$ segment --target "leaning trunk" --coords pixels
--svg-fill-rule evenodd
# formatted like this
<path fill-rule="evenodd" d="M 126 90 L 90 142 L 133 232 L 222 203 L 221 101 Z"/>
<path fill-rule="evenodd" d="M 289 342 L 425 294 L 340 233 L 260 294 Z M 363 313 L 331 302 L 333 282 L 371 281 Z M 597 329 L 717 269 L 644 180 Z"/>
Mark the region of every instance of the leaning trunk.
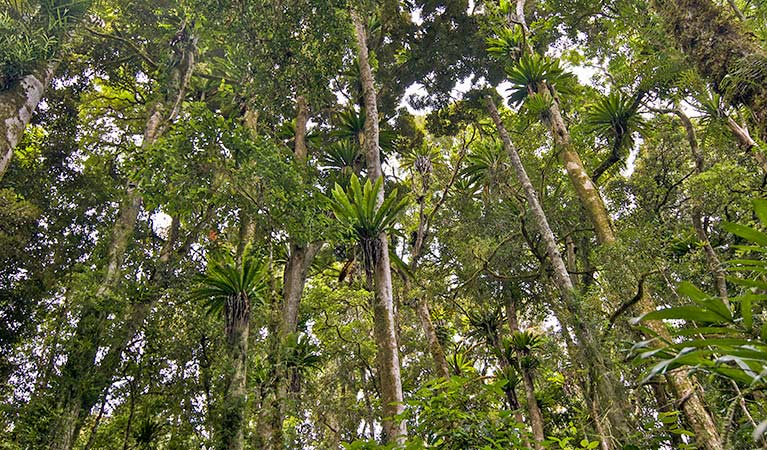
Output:
<path fill-rule="evenodd" d="M 535 396 L 534 378 L 534 374 L 532 369 L 528 367 L 520 367 L 520 370 L 525 391 L 526 403 L 527 408 L 536 448 L 538 450 L 543 449 L 543 443 L 545 439 L 543 417 L 537 400 Z M 514 297 L 510 296 L 507 301 L 506 306 L 507 319 L 510 331 L 512 335 L 520 331 L 517 316 L 517 312 L 516 303 Z"/>
<path fill-rule="evenodd" d="M 549 110 L 549 120 L 550 130 L 559 149 L 561 159 L 580 202 L 594 227 L 598 242 L 607 244 L 614 243 L 616 239 L 610 218 L 600 193 L 598 189 L 587 172 L 579 155 L 572 144 L 569 133 L 560 112 L 558 104 L 555 102 Z"/>
<path fill-rule="evenodd" d="M 0 179 L 1 181 L 11 162 L 13 151 L 23 136 L 24 131 L 43 96 L 46 88 L 52 77 L 55 65 L 49 65 L 43 69 L 32 73 L 24 77 L 12 87 L 5 91 L 0 91 Z"/>
<path fill-rule="evenodd" d="M 681 404 L 681 408 L 694 433 L 697 444 L 707 450 L 724 450 L 725 446 L 718 432 L 717 426 L 706 406 L 705 401 L 695 379 L 679 371 L 673 371 L 666 374 L 665 378 L 674 394 Z M 645 324 L 661 338 L 669 342 L 673 340 L 671 334 L 663 323 L 658 321 L 649 321 Z M 645 292 L 640 300 L 639 306 L 643 314 L 655 310 L 655 305 L 649 294 Z"/>
<path fill-rule="evenodd" d="M 416 299 L 416 311 L 427 339 L 428 347 L 434 361 L 437 374 L 441 377 L 446 378 L 450 376 L 449 368 L 442 345 L 439 340 L 435 327 L 431 319 L 431 315 L 429 310 L 428 303 L 425 299 Z"/>
<path fill-rule="evenodd" d="M 404 411 L 403 397 L 400 373 L 400 365 L 396 333 L 390 262 L 388 251 L 388 239 L 385 232 L 381 232 L 372 242 L 373 252 L 372 258 L 374 285 L 374 333 L 377 349 L 377 361 L 380 379 L 384 438 L 387 443 L 404 442 L 407 432 L 405 424 L 398 416 Z M 364 148 L 366 157 L 368 177 L 374 182 L 383 175 L 380 159 L 377 101 L 372 72 L 369 64 L 366 34 L 362 21 L 356 12 L 352 12 L 358 51 L 358 61 L 366 111 Z M 379 208 L 384 199 L 383 188 L 378 194 L 376 204 Z"/>
<path fill-rule="evenodd" d="M 745 105 L 752 112 L 751 123 L 762 141 L 767 140 L 767 52 L 750 33 L 746 32 L 741 24 L 731 19 L 720 7 L 710 0 L 653 0 L 652 5 L 665 22 L 665 27 L 677 46 L 697 69 L 699 73 L 711 83 L 716 91 L 724 96 L 732 106 Z"/>
<path fill-rule="evenodd" d="M 625 436 L 628 432 L 628 424 L 625 416 L 614 402 L 623 397 L 621 385 L 612 375 L 609 362 L 605 359 L 597 339 L 588 325 L 584 323 L 584 315 L 576 300 L 574 288 L 544 212 L 537 198 L 537 194 L 492 100 L 487 97 L 487 107 L 499 133 L 504 147 L 510 158 L 512 166 L 521 184 L 529 207 L 534 218 L 536 227 L 545 245 L 548 258 L 553 270 L 552 278 L 560 293 L 567 315 L 567 320 L 571 325 L 578 341 L 581 360 L 588 370 L 590 379 L 596 385 L 591 399 L 599 399 L 599 404 L 608 419 L 613 432 Z M 601 433 L 603 448 L 610 448 L 609 435 Z M 600 417 L 594 417 L 595 421 L 599 421 Z"/>

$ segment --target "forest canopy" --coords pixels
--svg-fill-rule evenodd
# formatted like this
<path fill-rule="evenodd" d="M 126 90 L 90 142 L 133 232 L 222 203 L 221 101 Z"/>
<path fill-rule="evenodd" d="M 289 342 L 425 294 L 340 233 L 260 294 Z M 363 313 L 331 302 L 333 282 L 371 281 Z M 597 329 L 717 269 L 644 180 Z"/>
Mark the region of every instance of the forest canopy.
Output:
<path fill-rule="evenodd" d="M 6 0 L 0 4 L 0 450 L 370 449 L 656 449 L 747 450 L 767 447 L 767 5 L 755 0 L 231 0 Z"/>

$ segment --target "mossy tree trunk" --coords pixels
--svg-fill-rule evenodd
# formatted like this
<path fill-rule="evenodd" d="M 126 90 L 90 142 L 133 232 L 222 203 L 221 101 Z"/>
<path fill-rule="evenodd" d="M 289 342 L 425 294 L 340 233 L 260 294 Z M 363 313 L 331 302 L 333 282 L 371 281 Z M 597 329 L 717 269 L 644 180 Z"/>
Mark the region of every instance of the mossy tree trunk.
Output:
<path fill-rule="evenodd" d="M 22 138 L 24 131 L 43 96 L 46 88 L 50 81 L 56 64 L 52 64 L 27 75 L 15 83 L 11 88 L 4 91 L 0 89 L 0 179 L 1 181 L 11 162 L 14 150 Z"/>
<path fill-rule="evenodd" d="M 539 201 L 535 190 L 495 106 L 492 100 L 489 96 L 486 100 L 487 107 L 500 135 L 503 146 L 510 158 L 512 166 L 519 180 L 529 207 L 534 219 L 535 225 L 544 243 L 549 262 L 552 267 L 552 279 L 558 289 L 567 317 L 561 317 L 563 323 L 571 326 L 578 341 L 579 352 L 582 362 L 589 373 L 587 379 L 592 380 L 595 385 L 590 399 L 600 406 L 609 423 L 609 428 L 603 424 L 597 424 L 599 429 L 603 429 L 602 438 L 602 445 L 605 450 L 613 448 L 610 434 L 616 433 L 619 438 L 628 435 L 628 422 L 622 411 L 615 402 L 623 397 L 621 383 L 612 376 L 611 365 L 605 356 L 597 338 L 590 327 L 583 322 L 584 314 L 576 299 L 575 290 L 553 233 Z M 600 421 L 599 417 L 594 421 Z"/>
<path fill-rule="evenodd" d="M 751 112 L 751 124 L 762 141 L 767 140 L 767 50 L 757 42 L 754 36 L 746 32 L 741 23 L 735 20 L 718 5 L 710 0 L 653 0 L 652 5 L 664 22 L 665 27 L 677 46 L 697 69 L 700 74 L 711 83 L 716 91 L 721 94 L 734 106 L 745 105 Z"/>
<path fill-rule="evenodd" d="M 225 305 L 226 339 L 227 360 L 228 364 L 220 432 L 221 450 L 244 450 L 244 430 L 247 401 L 247 360 L 249 333 L 250 300 L 243 292 L 228 298 Z"/>

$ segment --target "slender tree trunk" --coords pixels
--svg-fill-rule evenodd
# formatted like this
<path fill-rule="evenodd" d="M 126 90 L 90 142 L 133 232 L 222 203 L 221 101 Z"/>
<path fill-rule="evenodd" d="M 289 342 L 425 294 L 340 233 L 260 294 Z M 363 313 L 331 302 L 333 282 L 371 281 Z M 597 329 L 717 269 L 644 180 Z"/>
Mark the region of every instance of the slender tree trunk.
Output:
<path fill-rule="evenodd" d="M 694 228 L 697 236 L 703 248 L 709 268 L 714 278 L 716 286 L 720 296 L 726 303 L 728 297 L 725 274 L 720 261 L 709 241 L 708 234 L 703 223 L 702 217 L 703 211 L 702 199 L 698 198 L 693 198 L 693 205 L 691 214 L 692 222 Z M 699 175 L 705 171 L 705 161 L 700 149 L 693 124 L 687 115 L 680 108 L 676 108 L 672 111 L 679 117 L 686 132 L 690 149 L 694 159 L 696 173 Z"/>
<path fill-rule="evenodd" d="M 696 441 L 699 445 L 707 450 L 722 450 L 726 448 L 720 437 L 716 423 L 706 407 L 704 398 L 694 379 L 681 371 L 676 370 L 666 374 L 665 378 L 674 395 L 681 403 L 681 408 L 695 435 Z M 647 321 L 647 326 L 662 338 L 671 342 L 673 339 L 665 324 L 659 321 Z M 646 313 L 655 310 L 655 305 L 649 294 L 645 292 L 640 301 L 639 306 L 642 313 Z"/>
<path fill-rule="evenodd" d="M 552 278 L 558 289 L 578 342 L 583 364 L 588 365 L 589 379 L 597 386 L 594 399 L 598 398 L 600 407 L 604 409 L 613 431 L 625 437 L 628 433 L 628 424 L 625 416 L 616 403 L 623 396 L 619 382 L 612 376 L 610 364 L 605 359 L 597 339 L 592 330 L 583 321 L 583 314 L 575 298 L 574 287 L 572 283 L 545 214 L 537 198 L 537 194 L 515 149 L 492 100 L 487 97 L 487 107 L 499 133 L 504 147 L 509 155 L 512 166 L 521 184 L 538 231 L 544 243 L 549 261 L 552 267 Z M 611 449 L 610 434 L 602 434 L 603 445 Z M 595 421 L 601 420 L 598 416 Z"/>
<path fill-rule="evenodd" d="M 436 372 L 438 376 L 446 378 L 450 376 L 449 366 L 444 351 L 443 347 L 439 340 L 435 327 L 431 318 L 428 299 L 423 295 L 415 300 L 416 312 L 427 340 L 429 351 L 434 361 Z M 426 216 L 424 210 L 424 204 L 421 200 L 419 207 L 419 221 L 416 233 L 416 238 L 411 255 L 410 268 L 410 273 L 416 273 L 420 260 L 425 242 L 426 228 Z M 411 289 L 409 276 L 405 273 L 404 278 L 404 295 L 407 296 Z"/>
<path fill-rule="evenodd" d="M 297 160 L 302 162 L 306 161 L 308 153 L 306 143 L 306 139 L 308 116 L 308 107 L 306 99 L 302 94 L 297 97 L 297 112 L 295 132 L 295 140 L 294 153 Z"/>
<path fill-rule="evenodd" d="M 376 254 L 372 255 L 374 282 L 374 333 L 378 352 L 377 358 L 381 387 L 381 396 L 385 442 L 404 442 L 407 432 L 405 422 L 397 418 L 404 410 L 396 329 L 388 241 L 386 233 L 382 232 L 376 239 L 373 245 Z M 358 53 L 358 61 L 366 111 L 365 130 L 365 152 L 367 164 L 368 177 L 374 182 L 383 175 L 380 159 L 377 101 L 372 72 L 369 63 L 365 28 L 358 14 L 352 10 Z M 383 188 L 378 194 L 377 203 L 378 208 L 384 202 Z"/>
<path fill-rule="evenodd" d="M 525 367 L 520 367 L 520 371 L 525 391 L 526 401 L 526 405 L 535 443 L 536 449 L 539 450 L 543 449 L 543 443 L 545 439 L 543 417 L 537 400 L 535 396 L 534 375 L 532 369 Z M 510 295 L 507 300 L 506 307 L 507 319 L 511 335 L 520 332 L 517 316 L 517 310 L 515 298 Z"/>
<path fill-rule="evenodd" d="M 416 299 L 416 311 L 427 339 L 428 347 L 433 359 L 438 376 L 445 378 L 450 378 L 449 366 L 441 343 L 438 338 L 435 327 L 431 319 L 428 303 L 424 298 Z"/>
<path fill-rule="evenodd" d="M 652 5 L 664 21 L 666 29 L 680 49 L 703 77 L 713 84 L 715 90 L 722 95 L 734 106 L 744 105 L 752 111 L 751 123 L 761 139 L 767 141 L 767 68 L 767 52 L 758 42 L 755 37 L 744 30 L 741 24 L 731 19 L 720 7 L 710 0 L 653 0 Z"/>
<path fill-rule="evenodd" d="M 296 332 L 297 328 L 300 304 L 309 270 L 314 259 L 323 246 L 322 242 L 313 242 L 302 245 L 292 240 L 290 247 L 288 257 L 283 276 L 283 295 L 280 322 L 278 332 L 278 339 L 281 346 L 289 335 Z M 275 385 L 276 389 L 273 416 L 272 435 L 269 440 L 269 447 L 275 449 L 282 448 L 282 427 L 286 413 L 289 380 L 290 376 L 283 364 L 278 364 Z M 309 116 L 308 106 L 304 96 L 300 95 L 297 98 L 297 110 L 294 155 L 297 162 L 304 165 L 308 155 L 306 142 L 307 124 Z"/>
<path fill-rule="evenodd" d="M 738 141 L 740 147 L 753 157 L 764 173 L 767 173 L 767 156 L 761 150 L 755 141 L 751 137 L 747 129 L 736 122 L 733 118 L 728 116 L 726 119 L 726 124 Z"/>
<path fill-rule="evenodd" d="M 303 246 L 296 244 L 291 245 L 290 251 L 284 273 L 284 292 L 282 310 L 282 320 L 280 326 L 280 334 L 283 338 L 297 330 L 298 317 L 300 301 L 303 293 L 309 269 L 315 257 L 324 243 L 316 242 Z"/>
<path fill-rule="evenodd" d="M 24 131 L 43 96 L 47 86 L 51 80 L 56 64 L 50 64 L 44 68 L 27 75 L 8 90 L 0 92 L 0 179 L 1 181 L 11 162 L 14 150 L 23 136 Z"/>

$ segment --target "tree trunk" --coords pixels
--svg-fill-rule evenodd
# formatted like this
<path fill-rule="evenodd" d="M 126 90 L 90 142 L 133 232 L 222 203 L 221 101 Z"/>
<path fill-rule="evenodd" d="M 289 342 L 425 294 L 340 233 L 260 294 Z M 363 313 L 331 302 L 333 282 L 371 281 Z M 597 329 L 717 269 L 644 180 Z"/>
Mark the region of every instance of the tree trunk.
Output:
<path fill-rule="evenodd" d="M 595 229 L 598 242 L 604 244 L 610 244 L 616 241 L 610 218 L 598 188 L 587 173 L 580 157 L 572 144 L 569 133 L 560 112 L 558 104 L 555 100 L 549 111 L 549 118 L 550 130 L 559 149 L 561 158 L 571 182 L 582 205 Z M 551 92 L 554 97 L 556 92 Z"/>
<path fill-rule="evenodd" d="M 703 77 L 713 84 L 715 91 L 721 94 L 734 106 L 744 105 L 752 111 L 751 123 L 762 141 L 767 140 L 767 52 L 757 41 L 754 36 L 746 32 L 739 23 L 728 17 L 720 7 L 710 0 L 653 0 L 652 5 L 664 21 L 666 30 L 672 37 L 678 47 Z"/>
<path fill-rule="evenodd" d="M 53 422 L 48 439 L 48 448 L 52 450 L 70 450 L 76 441 L 85 418 L 95 404 L 100 393 L 109 385 L 123 350 L 143 322 L 151 308 L 151 303 L 141 301 L 132 306 L 124 326 L 113 340 L 110 349 L 101 364 L 97 365 L 95 360 L 98 349 L 102 345 L 105 321 L 109 311 L 104 309 L 109 297 L 120 282 L 125 254 L 130 244 L 141 207 L 142 197 L 136 186 L 130 183 L 121 204 L 120 213 L 113 229 L 104 277 L 98 287 L 93 304 L 86 305 L 80 316 L 72 342 L 76 342 L 76 348 L 68 356 L 62 371 L 58 408 L 61 413 Z M 142 146 L 146 148 L 154 144 L 177 114 L 189 82 L 194 64 L 196 39 L 191 37 L 183 54 L 182 60 L 171 78 L 177 80 L 177 84 L 170 90 L 176 94 L 158 102 L 149 109 Z M 170 250 L 175 243 L 169 239 L 160 259 L 161 276 L 170 257 Z M 163 114 L 166 104 L 172 105 L 167 115 Z"/>
<path fill-rule="evenodd" d="M 381 387 L 381 395 L 384 437 L 386 442 L 404 442 L 407 433 L 405 422 L 396 417 L 404 411 L 403 396 L 401 383 L 399 354 L 397 342 L 390 262 L 388 250 L 388 237 L 383 231 L 374 241 L 375 254 L 373 258 L 374 292 L 374 334 L 378 352 L 377 357 Z M 370 180 L 374 182 L 383 175 L 380 161 L 377 98 L 371 69 L 369 63 L 365 29 L 361 20 L 357 13 L 352 11 L 358 54 L 358 61 L 366 111 L 364 152 L 366 156 L 368 176 Z M 378 194 L 377 203 L 378 208 L 384 202 L 383 188 Z"/>
<path fill-rule="evenodd" d="M 716 423 L 706 407 L 704 399 L 694 380 L 679 370 L 666 373 L 665 378 L 674 394 L 681 403 L 681 408 L 695 435 L 696 441 L 699 445 L 707 450 L 724 450 L 725 446 L 720 437 Z M 673 338 L 663 322 L 659 321 L 649 321 L 645 324 L 663 339 L 672 342 Z M 649 294 L 645 292 L 640 301 L 639 306 L 642 313 L 646 313 L 655 310 L 654 303 Z"/>
<path fill-rule="evenodd" d="M 1 181 L 8 168 L 12 159 L 13 151 L 23 136 L 24 131 L 43 96 L 46 88 L 52 77 L 56 64 L 51 64 L 43 69 L 33 72 L 23 78 L 7 91 L 0 91 L 0 179 Z"/>
<path fill-rule="evenodd" d="M 288 334 L 296 332 L 297 328 L 300 301 L 302 296 L 309 269 L 315 257 L 321 248 L 323 244 L 322 242 L 314 242 L 305 246 L 301 246 L 297 244 L 291 244 L 290 252 L 284 271 L 284 282 L 283 286 L 284 292 L 282 310 L 282 318 L 280 326 L 280 334 L 282 338 L 286 337 Z"/>
<path fill-rule="evenodd" d="M 449 379 L 450 375 L 449 366 L 442 346 L 438 338 L 435 327 L 431 319 L 428 303 L 425 299 L 416 299 L 416 311 L 428 343 L 428 347 L 433 359 L 438 376 Z"/>
<path fill-rule="evenodd" d="M 279 328 L 277 352 L 289 334 L 296 332 L 297 328 L 300 303 L 305 285 L 309 269 L 315 257 L 323 246 L 323 242 L 313 242 L 303 246 L 292 240 L 283 276 L 283 295 Z M 269 428 L 272 434 L 268 440 L 269 448 L 277 449 L 282 448 L 282 430 L 288 396 L 288 387 L 290 375 L 283 364 L 278 364 L 275 383 L 275 399 L 272 419 L 273 425 Z M 297 110 L 294 147 L 294 157 L 299 163 L 304 164 L 308 155 L 306 143 L 307 124 L 309 116 L 308 106 L 304 96 L 297 96 Z"/>
<path fill-rule="evenodd" d="M 568 319 L 578 340 L 582 363 L 588 366 L 589 378 L 597 387 L 595 394 L 599 400 L 599 406 L 603 408 L 613 430 L 621 436 L 628 436 L 628 423 L 623 411 L 614 403 L 623 398 L 622 389 L 618 380 L 614 379 L 609 363 L 605 359 L 597 339 L 588 325 L 583 322 L 584 318 L 576 299 L 573 285 L 544 212 L 539 202 L 534 188 L 503 124 L 493 101 L 489 96 L 486 100 L 488 109 L 499 133 L 504 147 L 510 158 L 512 166 L 522 186 L 529 207 L 534 218 L 536 227 L 545 245 L 548 258 L 552 268 L 552 278 L 559 291 L 564 305 L 569 315 Z M 603 445 L 611 446 L 609 434 L 602 434 Z M 601 420 L 595 416 L 596 421 Z"/>
<path fill-rule="evenodd" d="M 435 327 L 431 318 L 428 299 L 423 296 L 415 300 L 415 304 L 416 312 L 427 340 L 428 344 L 428 348 L 434 362 L 437 375 L 448 379 L 450 375 L 449 366 L 444 351 L 443 347 L 438 338 Z M 419 221 L 410 261 L 410 272 L 415 274 L 417 270 L 425 241 L 426 229 L 426 218 L 424 210 L 424 203 L 422 200 L 419 205 Z M 411 281 L 408 274 L 404 274 L 404 295 L 407 297 L 411 289 Z M 439 208 L 439 203 L 434 209 Z"/>
<path fill-rule="evenodd" d="M 520 367 L 520 371 L 525 391 L 526 403 L 535 445 L 537 450 L 543 449 L 543 443 L 545 439 L 544 426 L 542 414 L 537 400 L 535 396 L 534 377 L 532 369 L 525 367 Z M 513 296 L 509 296 L 506 305 L 507 319 L 511 335 L 520 332 L 517 316 L 516 302 Z"/>
<path fill-rule="evenodd" d="M 226 324 L 228 371 L 227 376 L 220 436 L 222 450 L 244 450 L 244 435 L 245 415 L 247 403 L 247 360 L 249 329 L 250 303 L 246 295 L 241 294 L 229 297 L 225 308 Z"/>
<path fill-rule="evenodd" d="M 736 122 L 733 118 L 728 116 L 726 119 L 726 124 L 736 138 L 740 147 L 753 157 L 764 173 L 767 173 L 767 156 L 761 150 L 755 141 L 751 137 L 747 129 Z"/>
<path fill-rule="evenodd" d="M 692 223 L 697 236 L 703 248 L 709 268 L 714 278 L 716 286 L 720 296 L 726 303 L 728 297 L 725 273 L 719 259 L 709 241 L 707 232 L 702 221 L 703 201 L 699 198 L 692 198 L 693 205 L 691 215 Z M 681 121 L 686 133 L 691 152 L 694 158 L 695 172 L 699 175 L 705 171 L 705 161 L 700 149 L 695 130 L 691 120 L 680 108 L 675 108 L 673 111 Z"/>
<path fill-rule="evenodd" d="M 308 117 L 308 106 L 305 98 L 302 94 L 297 97 L 297 112 L 295 132 L 295 140 L 294 153 L 297 160 L 302 162 L 306 161 L 308 153 L 306 142 L 306 137 Z"/>

